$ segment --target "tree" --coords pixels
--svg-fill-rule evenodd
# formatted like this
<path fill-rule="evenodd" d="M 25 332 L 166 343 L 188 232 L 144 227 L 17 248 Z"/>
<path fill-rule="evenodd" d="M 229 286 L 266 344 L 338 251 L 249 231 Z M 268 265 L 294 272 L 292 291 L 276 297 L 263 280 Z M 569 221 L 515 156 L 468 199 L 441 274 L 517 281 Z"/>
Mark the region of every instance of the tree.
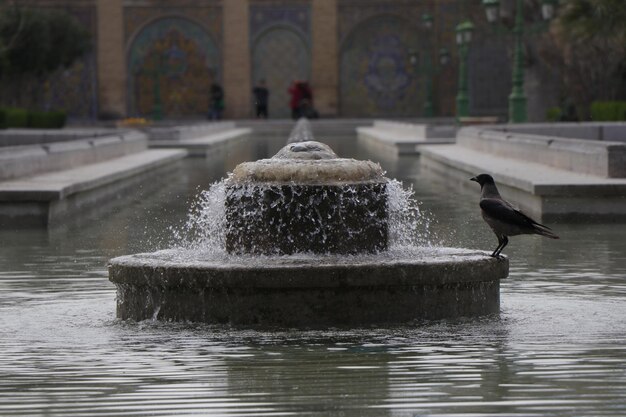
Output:
<path fill-rule="evenodd" d="M 5 81 L 10 80 L 13 87 L 14 101 L 20 102 L 21 88 L 24 80 L 34 78 L 41 81 L 47 76 L 59 69 L 71 66 L 73 62 L 89 51 L 91 43 L 89 32 L 79 24 L 76 20 L 66 13 L 54 10 L 38 10 L 24 9 L 14 6 L 4 6 L 0 11 L 0 75 Z"/>
<path fill-rule="evenodd" d="M 594 40 L 601 39 L 618 42 L 621 41 L 623 46 L 626 36 L 626 11 L 623 0 L 569 0 L 564 6 L 559 18 L 559 22 L 566 35 L 571 39 L 584 40 Z"/>
<path fill-rule="evenodd" d="M 623 0 L 568 0 L 562 3 L 558 18 L 552 28 L 549 38 L 541 47 L 542 56 L 562 73 L 564 100 L 575 104 L 583 118 L 587 118 L 589 114 L 589 107 L 594 100 L 605 100 L 626 99 L 626 11 Z"/>

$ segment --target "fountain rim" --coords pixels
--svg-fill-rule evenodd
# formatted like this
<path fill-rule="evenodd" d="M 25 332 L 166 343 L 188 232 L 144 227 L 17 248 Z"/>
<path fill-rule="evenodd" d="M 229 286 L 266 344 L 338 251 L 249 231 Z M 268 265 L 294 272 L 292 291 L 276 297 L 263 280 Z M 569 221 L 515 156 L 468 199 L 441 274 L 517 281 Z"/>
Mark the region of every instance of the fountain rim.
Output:
<path fill-rule="evenodd" d="M 362 287 L 409 287 L 429 285 L 435 286 L 494 281 L 507 278 L 509 266 L 508 258 L 492 258 L 485 252 L 460 250 L 451 255 L 428 259 L 381 259 L 375 255 L 350 262 L 336 263 L 336 256 L 324 261 L 323 257 L 299 258 L 290 262 L 288 257 L 257 257 L 261 262 L 250 264 L 251 257 L 197 261 L 181 260 L 177 262 L 171 260 L 155 259 L 154 255 L 160 252 L 134 254 L 111 259 L 108 266 L 110 281 L 118 285 L 150 286 L 155 285 L 165 288 L 187 287 L 193 288 L 305 288 Z M 466 270 L 460 275 L 459 270 Z"/>
<path fill-rule="evenodd" d="M 275 183 L 304 185 L 313 184 L 340 184 L 377 183 L 388 182 L 384 172 L 378 163 L 370 161 L 362 161 L 349 158 L 321 159 L 276 159 L 270 158 L 254 161 L 244 162 L 238 165 L 227 179 L 227 185 L 247 183 Z"/>

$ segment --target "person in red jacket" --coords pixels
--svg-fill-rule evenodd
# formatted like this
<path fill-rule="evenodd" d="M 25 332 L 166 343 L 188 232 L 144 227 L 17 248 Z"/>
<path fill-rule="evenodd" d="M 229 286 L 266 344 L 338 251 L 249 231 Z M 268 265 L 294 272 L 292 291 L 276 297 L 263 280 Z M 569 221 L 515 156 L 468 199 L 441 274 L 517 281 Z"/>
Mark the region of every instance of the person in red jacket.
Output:
<path fill-rule="evenodd" d="M 292 119 L 297 120 L 300 116 L 300 103 L 302 99 L 302 91 L 299 85 L 299 81 L 293 80 L 287 92 L 290 94 L 290 103 L 289 103 L 291 110 Z"/>

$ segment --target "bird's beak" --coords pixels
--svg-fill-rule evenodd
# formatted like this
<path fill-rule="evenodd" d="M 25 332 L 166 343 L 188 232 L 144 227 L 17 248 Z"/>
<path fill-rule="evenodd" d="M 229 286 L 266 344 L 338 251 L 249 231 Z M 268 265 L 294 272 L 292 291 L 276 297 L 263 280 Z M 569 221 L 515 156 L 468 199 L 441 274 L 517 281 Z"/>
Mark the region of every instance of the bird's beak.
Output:
<path fill-rule="evenodd" d="M 470 178 L 471 182 L 472 181 L 478 182 L 477 178 L 475 177 Z"/>

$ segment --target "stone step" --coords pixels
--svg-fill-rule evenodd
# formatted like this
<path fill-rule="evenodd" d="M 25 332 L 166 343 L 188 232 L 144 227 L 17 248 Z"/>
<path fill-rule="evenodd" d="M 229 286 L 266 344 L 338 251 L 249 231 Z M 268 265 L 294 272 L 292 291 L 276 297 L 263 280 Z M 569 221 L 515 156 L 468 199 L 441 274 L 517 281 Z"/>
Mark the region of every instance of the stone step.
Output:
<path fill-rule="evenodd" d="M 139 131 L 122 131 L 112 135 L 67 141 L 45 143 L 36 145 L 0 147 L 0 181 L 13 179 L 72 168 L 100 162 L 143 151 L 147 148 L 147 136 Z"/>
<path fill-rule="evenodd" d="M 203 136 L 184 139 L 166 140 L 168 139 L 158 140 L 150 140 L 149 145 L 150 148 L 174 148 L 187 150 L 189 156 L 193 156 L 204 157 L 219 149 L 224 149 L 231 146 L 236 145 L 249 140 L 253 129 L 247 128 L 233 128 L 214 132 Z"/>
<path fill-rule="evenodd" d="M 84 211 L 91 206 L 96 206 L 116 193 L 135 177 L 171 164 L 184 158 L 188 153 L 184 150 L 148 150 L 96 163 L 54 172 L 23 178 L 0 182 L 0 228 L 43 227 L 53 224 L 64 218 L 68 218 Z"/>
<path fill-rule="evenodd" d="M 482 151 L 456 145 L 423 146 L 420 164 L 424 171 L 432 172 L 450 184 L 461 184 L 463 188 L 473 187 L 478 195 L 479 191 L 469 178 L 481 173 L 488 173 L 493 176 L 503 197 L 515 204 L 529 215 L 543 220 L 626 221 L 626 178 L 605 178 L 601 176 L 574 172 L 537 163 L 492 154 Z"/>
<path fill-rule="evenodd" d="M 542 128 L 536 125 L 534 129 L 526 126 L 511 126 L 470 127 L 461 129 L 457 136 L 457 145 L 483 153 L 536 163 L 583 174 L 595 175 L 608 178 L 626 178 L 626 143 L 617 141 L 598 140 L 599 127 L 582 124 L 573 124 L 576 126 L 562 126 L 548 125 Z M 603 131 L 606 138 L 618 138 L 620 130 L 626 137 L 626 124 L 609 124 Z"/>

